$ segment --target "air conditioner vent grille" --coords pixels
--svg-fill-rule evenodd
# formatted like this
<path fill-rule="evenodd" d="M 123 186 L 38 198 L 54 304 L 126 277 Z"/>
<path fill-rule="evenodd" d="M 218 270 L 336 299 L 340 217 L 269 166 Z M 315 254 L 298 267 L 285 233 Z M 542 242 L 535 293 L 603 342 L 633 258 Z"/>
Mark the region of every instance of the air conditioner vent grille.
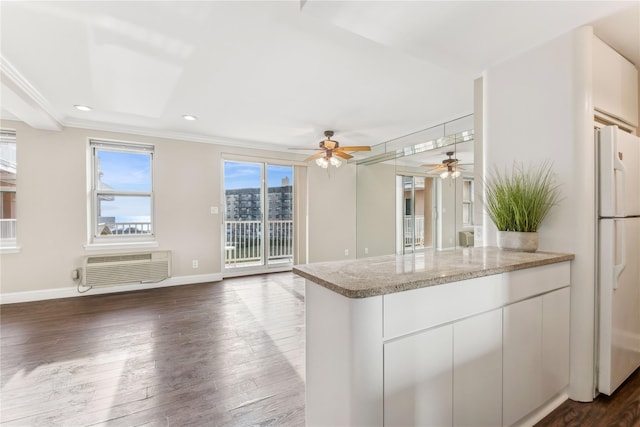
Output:
<path fill-rule="evenodd" d="M 147 260 L 152 260 L 152 253 L 140 253 L 138 254 L 125 254 L 119 255 L 97 256 L 92 256 L 87 258 L 87 264 L 96 264 L 116 262 L 136 261 Z"/>
<path fill-rule="evenodd" d="M 95 287 L 150 282 L 157 282 L 166 279 L 171 276 L 170 271 L 170 263 L 171 257 L 169 251 L 156 251 L 154 252 L 90 256 L 85 258 L 84 272 L 82 280 L 83 285 Z"/>

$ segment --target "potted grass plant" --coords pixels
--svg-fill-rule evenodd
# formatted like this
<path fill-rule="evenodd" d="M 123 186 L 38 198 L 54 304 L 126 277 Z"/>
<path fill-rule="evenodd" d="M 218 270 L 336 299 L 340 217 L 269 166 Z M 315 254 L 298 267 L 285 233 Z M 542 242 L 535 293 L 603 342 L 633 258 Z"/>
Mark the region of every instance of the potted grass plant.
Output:
<path fill-rule="evenodd" d="M 511 171 L 505 169 L 503 173 L 494 168 L 494 173 L 485 180 L 485 210 L 498 229 L 498 245 L 501 249 L 531 252 L 536 252 L 538 245 L 538 228 L 553 206 L 557 204 L 560 195 L 558 183 L 556 185 L 550 162 L 546 162 L 538 167 L 530 167 L 526 168 L 521 164 L 515 163 Z"/>

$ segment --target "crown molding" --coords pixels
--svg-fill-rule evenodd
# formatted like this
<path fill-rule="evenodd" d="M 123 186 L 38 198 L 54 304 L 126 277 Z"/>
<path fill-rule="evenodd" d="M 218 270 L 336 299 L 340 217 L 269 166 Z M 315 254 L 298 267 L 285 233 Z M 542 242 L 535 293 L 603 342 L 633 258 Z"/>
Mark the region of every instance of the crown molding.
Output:
<path fill-rule="evenodd" d="M 253 149 L 276 151 L 284 151 L 289 152 L 287 147 L 269 142 L 251 141 L 229 138 L 213 136 L 208 136 L 165 130 L 155 130 L 133 126 L 118 124 L 101 123 L 88 120 L 82 120 L 70 118 L 64 121 L 63 125 L 67 127 L 136 135 L 143 136 L 192 142 L 204 143 L 242 148 Z"/>
<path fill-rule="evenodd" d="M 2 79 L 2 85 L 3 89 L 10 92 L 5 98 L 11 101 L 16 111 L 13 111 L 5 105 L 4 108 L 31 126 L 38 129 L 53 130 L 62 130 L 62 119 L 56 112 L 46 99 L 4 56 L 0 54 L 0 75 Z"/>

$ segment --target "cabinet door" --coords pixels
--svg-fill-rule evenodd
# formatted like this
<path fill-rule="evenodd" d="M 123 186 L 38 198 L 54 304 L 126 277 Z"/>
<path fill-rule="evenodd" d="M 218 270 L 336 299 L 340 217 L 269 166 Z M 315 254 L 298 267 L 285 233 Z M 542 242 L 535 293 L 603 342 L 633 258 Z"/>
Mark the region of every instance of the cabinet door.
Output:
<path fill-rule="evenodd" d="M 430 426 L 452 426 L 452 396 L 453 338 L 452 325 L 446 325 L 392 341 L 384 344 L 384 426 L 409 426 L 413 425 Z"/>
<path fill-rule="evenodd" d="M 536 297 L 505 307 L 503 314 L 503 357 L 504 361 L 503 380 L 503 425 L 510 426 L 543 403 L 542 398 L 542 381 L 541 377 L 542 355 L 542 297 Z"/>
<path fill-rule="evenodd" d="M 453 398 L 453 426 L 493 427 L 501 425 L 502 421 L 502 309 L 498 309 L 454 323 L 453 328 L 454 339 Z"/>
<path fill-rule="evenodd" d="M 593 53 L 593 100 L 595 109 L 622 120 L 634 126 L 638 126 L 638 75 L 635 66 L 598 38 L 594 36 Z"/>
<path fill-rule="evenodd" d="M 542 368 L 542 385 L 543 399 L 546 400 L 558 393 L 568 386 L 569 380 L 570 352 L 570 287 L 559 290 L 542 296 L 543 317 Z"/>

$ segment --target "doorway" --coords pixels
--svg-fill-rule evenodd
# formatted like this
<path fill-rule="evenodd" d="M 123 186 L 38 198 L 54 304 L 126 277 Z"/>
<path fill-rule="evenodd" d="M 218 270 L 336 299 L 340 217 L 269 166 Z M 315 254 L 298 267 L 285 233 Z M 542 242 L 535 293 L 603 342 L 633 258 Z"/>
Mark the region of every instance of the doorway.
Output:
<path fill-rule="evenodd" d="M 401 245 L 397 252 L 402 254 L 411 253 L 434 247 L 434 217 L 433 213 L 434 207 L 433 178 L 420 176 L 409 176 L 397 175 L 397 183 L 402 195 L 400 208 L 402 212 L 400 216 L 402 223 L 402 238 L 399 242 Z"/>
<path fill-rule="evenodd" d="M 293 266 L 294 244 L 294 167 L 290 165 L 271 164 L 266 162 L 258 162 L 223 160 L 223 185 L 225 201 L 225 211 L 223 227 L 223 241 L 224 273 L 240 274 L 289 269 Z"/>

